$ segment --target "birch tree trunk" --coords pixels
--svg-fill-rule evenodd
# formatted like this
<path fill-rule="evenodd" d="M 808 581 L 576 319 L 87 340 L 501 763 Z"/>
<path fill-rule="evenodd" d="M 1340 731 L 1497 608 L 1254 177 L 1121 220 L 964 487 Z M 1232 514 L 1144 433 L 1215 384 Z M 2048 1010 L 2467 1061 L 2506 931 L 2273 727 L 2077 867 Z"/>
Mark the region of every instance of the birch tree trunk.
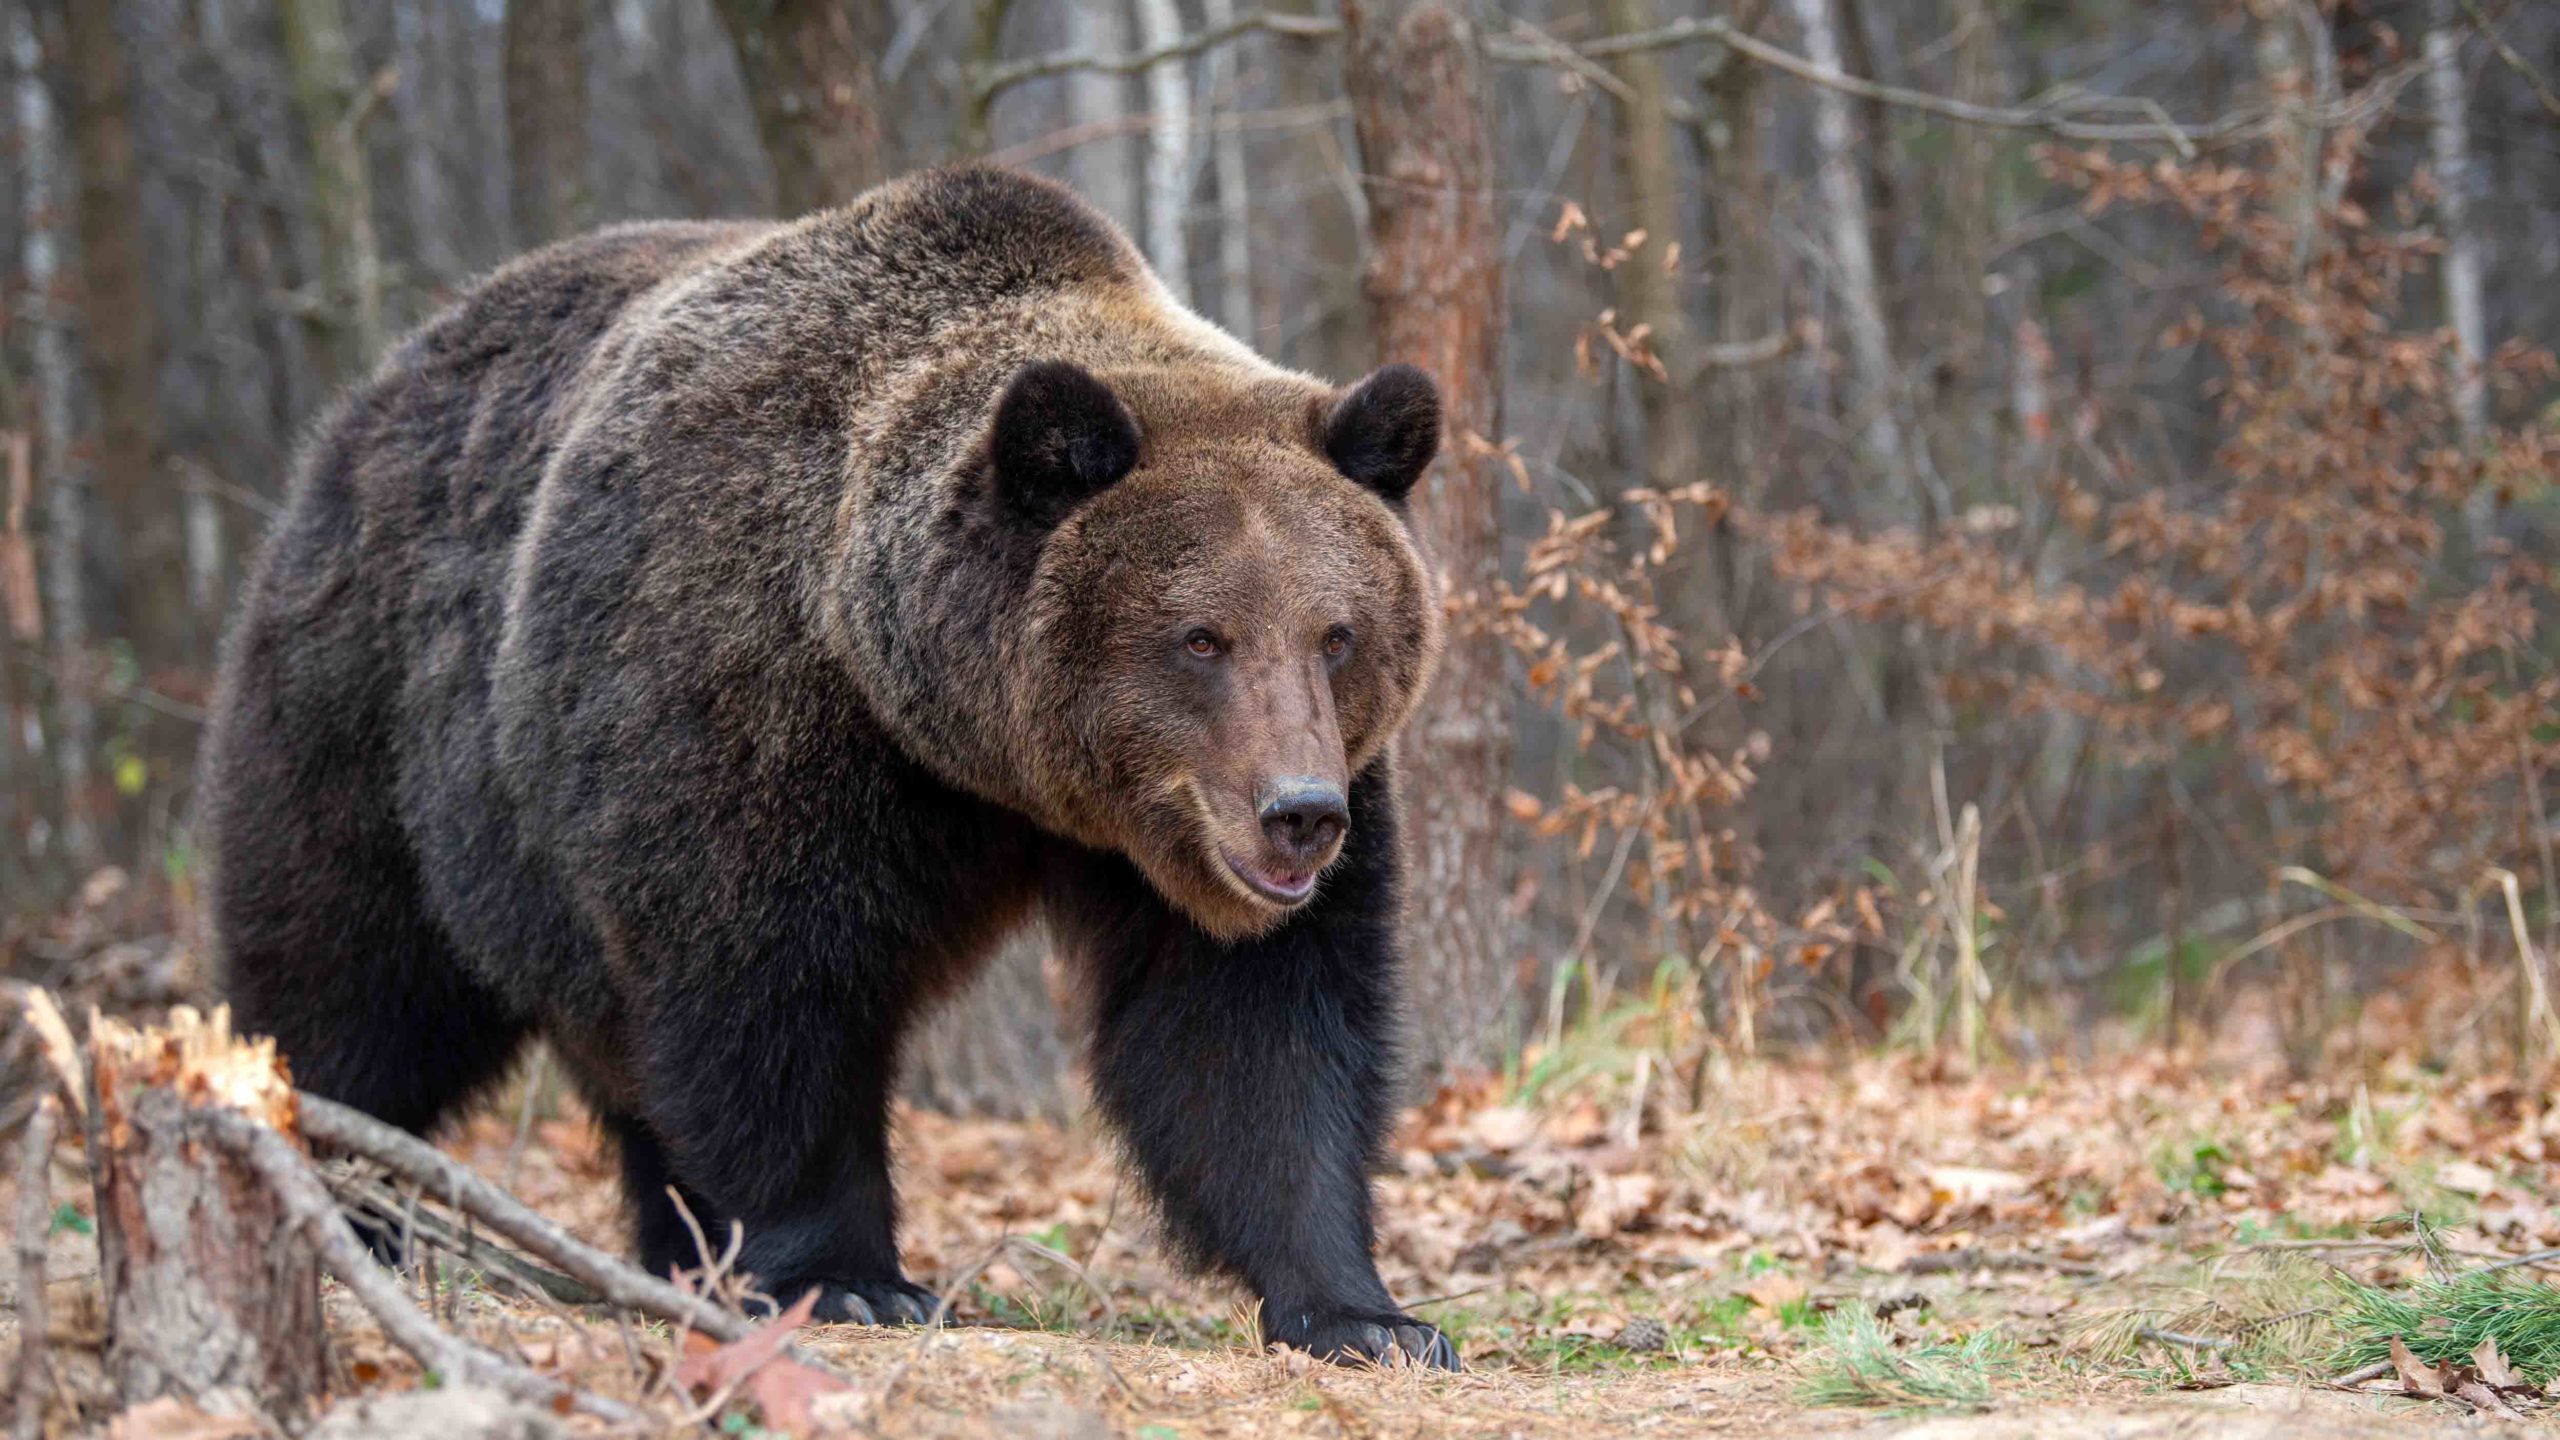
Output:
<path fill-rule="evenodd" d="M 1186 223 L 1192 165 L 1190 91 L 1186 57 L 1171 57 L 1148 67 L 1145 77 L 1149 111 L 1144 252 L 1176 298 L 1189 304 L 1190 292 Z M 1177 0 L 1132 0 L 1140 45 L 1149 48 L 1172 44 L 1181 38 L 1182 20 Z"/>
<path fill-rule="evenodd" d="M 124 8 L 110 0 L 73 0 L 63 6 L 62 36 L 68 136 L 77 171 L 75 192 L 81 302 L 78 322 L 98 417 L 94 482 L 107 532 L 99 537 L 117 575 L 115 628 L 147 665 L 157 666 L 190 651 L 177 504 L 157 476 L 156 362 L 152 305 L 140 235 L 141 194 L 132 136 L 130 91 L 118 18 Z"/>
<path fill-rule="evenodd" d="M 369 171 L 361 139 L 366 93 L 358 81 L 342 0 L 279 0 L 278 8 L 296 110 L 309 153 L 312 213 L 319 240 L 318 292 L 307 312 L 306 327 L 326 385 L 342 384 L 357 375 L 379 351 L 382 339 L 381 277 Z"/>
<path fill-rule="evenodd" d="M 1213 125 L 1212 154 L 1218 209 L 1218 314 L 1223 325 L 1233 334 L 1250 342 L 1257 328 L 1251 253 L 1251 183 L 1248 175 L 1243 133 L 1234 124 L 1221 124 L 1216 101 L 1244 70 L 1240 56 L 1252 37 L 1241 37 L 1213 53 L 1209 67 L 1211 103 L 1203 107 Z M 1235 15 L 1234 0 L 1206 0 L 1204 18 L 1213 27 L 1231 22 Z"/>
<path fill-rule="evenodd" d="M 1130 115 L 1128 78 L 1122 75 L 1082 71 L 1066 76 L 1063 86 L 1067 124 L 1071 134 L 1094 137 L 1069 152 L 1066 169 L 1069 182 L 1080 194 L 1131 233 L 1138 233 L 1142 216 L 1136 176 L 1140 163 L 1132 139 L 1109 132 Z M 1077 4 L 1066 7 L 1064 49 L 1109 54 L 1127 49 L 1129 29 L 1125 10 L 1117 4 Z"/>
<path fill-rule="evenodd" d="M 1394 6 L 1354 0 L 1344 5 L 1345 75 L 1368 206 L 1369 251 L 1363 276 L 1381 360 L 1419 364 L 1439 381 L 1448 421 L 1441 455 L 1413 497 L 1415 521 L 1452 595 L 1468 607 L 1488 603 L 1501 567 L 1498 472 L 1469 442 L 1501 437 L 1501 347 L 1506 301 L 1493 199 L 1487 96 L 1478 36 L 1461 13 L 1436 0 Z M 1508 917 L 1500 798 L 1509 780 L 1510 720 L 1503 648 L 1483 627 L 1455 623 L 1436 679 L 1398 749 L 1406 790 L 1413 965 L 1409 987 L 1424 1073 L 1493 1059 L 1514 1016 L 1513 925 Z"/>
<path fill-rule="evenodd" d="M 1852 379 L 1850 402 L 1870 463 L 1892 478 L 1896 492 L 1911 503 L 1912 517 L 1919 515 L 1898 408 L 1898 383 L 1871 239 L 1868 208 L 1847 95 L 1829 86 L 1811 87 L 1818 165 L 1816 184 L 1824 215 L 1835 281 L 1848 332 Z M 1819 70 L 1843 74 L 1842 47 L 1830 0 L 1787 0 L 1803 32 L 1806 58 Z"/>
<path fill-rule="evenodd" d="M 886 176 L 892 159 L 872 60 L 884 46 L 886 30 L 879 0 L 718 0 L 718 9 L 735 49 L 762 144 L 774 171 L 776 206 L 786 219 L 847 201 Z"/>
<path fill-rule="evenodd" d="M 529 247 L 584 229 L 588 212 L 588 169 L 586 36 L 588 0 L 511 0 L 506 11 L 503 63 L 510 170 L 510 199 L 518 242 Z"/>
<path fill-rule="evenodd" d="M 57 126 L 51 97 L 42 78 L 43 60 L 32 16 L 21 6 L 12 17 L 24 227 L 23 263 L 36 407 L 35 483 L 43 488 L 45 515 L 43 586 L 52 664 L 53 758 L 60 788 L 61 854 L 76 874 L 85 874 L 99 860 L 94 773 L 95 715 L 88 682 L 90 633 L 86 589 L 87 480 L 69 466 L 73 397 L 67 332 L 70 324 L 59 295 L 61 189 Z"/>
<path fill-rule="evenodd" d="M 2479 239 L 2471 220 L 2470 203 L 2474 187 L 2465 98 L 2459 60 L 2462 23 L 2455 0 L 2435 0 L 2424 44 L 2430 108 L 2431 151 L 2438 191 L 2437 210 L 2446 248 L 2439 271 L 2445 315 L 2456 342 L 2455 408 L 2466 446 L 2476 451 L 2486 430 L 2487 390 L 2482 367 L 2487 354 Z"/>

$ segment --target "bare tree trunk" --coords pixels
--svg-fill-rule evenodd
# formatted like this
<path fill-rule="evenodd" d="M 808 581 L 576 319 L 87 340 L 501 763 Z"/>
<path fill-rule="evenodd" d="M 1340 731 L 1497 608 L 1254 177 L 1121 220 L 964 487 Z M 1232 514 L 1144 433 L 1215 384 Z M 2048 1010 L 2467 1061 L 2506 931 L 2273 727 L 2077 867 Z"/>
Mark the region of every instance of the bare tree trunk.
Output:
<path fill-rule="evenodd" d="M 1661 489 L 1701 479 L 1696 407 L 1692 389 L 1697 369 L 1688 320 L 1672 263 L 1681 253 L 1680 190 L 1673 169 L 1668 89 L 1658 52 L 1640 49 L 1621 56 L 1615 64 L 1628 95 L 1618 160 L 1635 227 L 1645 232 L 1645 244 L 1613 272 L 1618 281 L 1622 332 L 1641 327 L 1660 373 L 1634 378 L 1644 426 L 1644 484 Z M 1610 33 L 1629 36 L 1658 24 L 1654 0 L 1608 0 Z"/>
<path fill-rule="evenodd" d="M 360 133 L 375 92 L 360 85 L 341 0 L 279 0 L 278 9 L 295 106 L 309 152 L 312 211 L 319 238 L 318 294 L 309 303 L 306 326 L 326 384 L 340 384 L 359 373 L 378 354 L 383 333 L 380 262 L 372 209 L 370 176 Z"/>
<path fill-rule="evenodd" d="M 1248 176 L 1243 133 L 1234 125 L 1219 125 L 1212 139 L 1214 176 L 1217 189 L 1219 318 L 1231 333 L 1250 342 L 1257 328 L 1251 254 L 1251 183 Z M 1212 54 L 1209 71 L 1213 101 L 1243 74 L 1240 52 L 1251 38 L 1243 37 Z M 1204 19 L 1214 27 L 1234 20 L 1235 0 L 1205 0 Z M 1219 107 L 1214 103 L 1206 108 L 1214 121 Z"/>
<path fill-rule="evenodd" d="M 786 218 L 846 202 L 885 176 L 892 160 L 872 61 L 885 46 L 886 23 L 876 0 L 721 0 L 717 7 L 734 45 L 762 143 L 774 171 L 776 206 Z"/>
<path fill-rule="evenodd" d="M 1111 136 L 1080 145 L 1068 154 L 1068 182 L 1087 200 L 1134 234 L 1139 228 L 1142 207 L 1135 179 L 1139 163 L 1130 138 Z M 1071 133 L 1101 135 L 1129 115 L 1129 81 L 1122 75 L 1080 71 L 1064 79 L 1066 122 Z M 1077 4 L 1066 7 L 1065 49 L 1115 54 L 1128 46 L 1128 28 L 1126 10 L 1115 4 Z"/>
<path fill-rule="evenodd" d="M 60 787 L 61 853 L 76 874 L 94 867 L 99 856 L 93 769 L 95 718 L 88 679 L 90 633 L 85 578 L 88 479 L 69 467 L 73 383 L 66 337 L 69 321 L 58 294 L 61 197 L 57 130 L 51 98 L 42 80 L 42 57 L 31 16 L 22 8 L 15 14 L 16 108 L 23 169 L 21 184 L 25 237 L 23 262 L 36 396 L 36 476 L 45 493 L 44 590 L 50 625 L 55 768 Z"/>
<path fill-rule="evenodd" d="M 1037 931 L 1015 938 L 993 956 L 967 990 L 938 1009 L 911 1046 L 904 1092 L 920 1105 L 951 1113 L 1063 1119 L 1070 1111 L 1067 1077 L 1071 1061 L 1070 1046 L 1047 972 L 1048 945 Z"/>
<path fill-rule="evenodd" d="M 2455 0 L 2435 0 L 2424 43 L 2431 114 L 2431 150 L 2438 191 L 2437 208 L 2446 249 L 2439 271 L 2445 312 L 2456 342 L 2455 408 L 2466 446 L 2477 449 L 2487 428 L 2487 391 L 2482 366 L 2487 355 L 2479 239 L 2471 220 L 2470 203 L 2474 188 L 2465 99 L 2459 61 L 2462 27 Z"/>
<path fill-rule="evenodd" d="M 1700 77 L 1709 113 L 1703 127 L 1709 180 L 1708 211 L 1713 227 L 1707 258 L 1707 286 L 1718 344 L 1737 347 L 1774 333 L 1783 321 L 1783 277 L 1768 217 L 1773 213 L 1763 149 L 1765 71 L 1733 51 L 1714 46 L 1702 60 Z M 1766 416 L 1771 388 L 1759 367 L 1741 367 L 1717 372 L 1707 384 L 1707 399 L 1722 428 L 1716 447 L 1736 473 L 1730 479 L 1745 502 L 1757 505 L 1759 472 L 1770 439 Z M 1737 29 L 1750 34 L 1767 11 L 1765 0 L 1743 0 L 1731 18 Z"/>
<path fill-rule="evenodd" d="M 1898 410 L 1897 377 L 1871 240 L 1867 200 L 1858 159 L 1848 97 L 1834 87 L 1812 87 L 1819 166 L 1817 184 L 1828 228 L 1834 275 L 1848 329 L 1853 380 L 1852 405 L 1859 417 L 1868 461 L 1893 478 L 1897 492 L 1913 502 L 1912 515 L 1919 515 Z M 1841 43 L 1830 0 L 1788 0 L 1804 34 L 1806 57 L 1816 68 L 1843 74 Z"/>
<path fill-rule="evenodd" d="M 61 28 L 68 134 L 77 169 L 75 198 L 82 302 L 79 327 L 97 409 L 98 433 L 94 479 L 117 576 L 116 629 L 150 666 L 162 663 L 189 648 L 177 505 L 156 477 L 157 418 L 153 312 L 140 235 L 140 185 L 132 139 L 130 93 L 117 18 L 123 7 L 110 0 L 68 0 Z"/>
<path fill-rule="evenodd" d="M 1190 91 L 1186 57 L 1171 57 L 1147 68 L 1145 80 L 1149 106 L 1149 139 L 1146 178 L 1145 253 L 1176 298 L 1189 304 L 1190 290 L 1186 223 L 1192 166 Z M 1182 37 L 1182 20 L 1177 0 L 1132 0 L 1139 40 L 1147 48 L 1171 44 Z"/>
<path fill-rule="evenodd" d="M 1501 436 L 1500 348 L 1506 301 L 1494 211 L 1487 97 L 1477 34 L 1461 13 L 1433 0 L 1386 8 L 1356 0 L 1345 4 L 1345 84 L 1361 154 L 1370 243 L 1364 277 L 1381 359 L 1419 364 L 1437 377 L 1449 428 L 1440 458 L 1416 493 L 1415 519 L 1451 593 L 1471 608 L 1488 604 L 1501 567 L 1498 472 L 1469 441 Z M 1508 783 L 1510 718 L 1503 649 L 1485 627 L 1455 624 L 1437 678 L 1402 743 L 1399 764 L 1409 780 L 1410 897 L 1416 954 L 1410 989 L 1424 1071 L 1488 1061 L 1505 1040 L 1515 1000 L 1499 799 Z"/>
<path fill-rule="evenodd" d="M 101 1284 L 108 1312 L 107 1363 L 122 1398 L 128 1405 L 167 1395 L 228 1410 L 245 1402 L 269 1417 L 292 1417 L 307 1411 L 324 1390 L 324 1327 L 315 1251 L 297 1240 L 282 1201 L 209 1127 L 214 1116 L 235 1106 L 290 1135 L 295 1098 L 270 1041 L 236 1043 L 221 1012 L 208 1022 L 181 1006 L 166 1029 L 138 1034 L 110 1018 L 92 1023 L 89 1153 L 95 1184 Z"/>
<path fill-rule="evenodd" d="M 543 243 L 585 228 L 589 208 L 586 39 L 588 0 L 510 0 L 506 14 L 503 61 L 510 168 L 510 196 L 518 242 L 527 245 Z"/>

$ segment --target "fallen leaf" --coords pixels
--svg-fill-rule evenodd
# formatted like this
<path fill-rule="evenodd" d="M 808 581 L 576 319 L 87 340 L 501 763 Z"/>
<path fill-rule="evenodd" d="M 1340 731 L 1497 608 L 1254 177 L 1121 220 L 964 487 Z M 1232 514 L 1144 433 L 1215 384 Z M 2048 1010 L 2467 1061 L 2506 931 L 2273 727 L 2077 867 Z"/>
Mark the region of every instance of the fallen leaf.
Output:
<path fill-rule="evenodd" d="M 1609 1239 L 1651 1209 L 1659 1197 L 1659 1181 L 1648 1173 L 1594 1176 L 1576 1208 L 1575 1231 L 1589 1239 Z"/>
<path fill-rule="evenodd" d="M 2486 1195 L 2498 1186 L 2497 1175 L 2487 1167 L 2474 1161 L 2456 1158 L 2445 1162 L 2438 1167 L 2434 1177 L 2437 1184 L 2448 1190 L 2474 1197 Z"/>
<path fill-rule="evenodd" d="M 2390 1343 L 2391 1362 L 2407 1393 L 2424 1396 L 2441 1396 L 2445 1392 L 2434 1368 L 2418 1361 L 2399 1337 L 2394 1336 Z"/>
<path fill-rule="evenodd" d="M 2457 1396 L 2481 1410 L 2490 1412 L 2505 1418 L 2522 1419 L 2522 1414 L 2510 1406 L 2491 1389 L 2477 1380 L 2465 1380 L 2456 1391 Z"/>
<path fill-rule="evenodd" d="M 2471 1357 L 2482 1382 L 2496 1389 L 2518 1388 L 2519 1383 L 2499 1350 L 2494 1335 L 2484 1338 Z"/>
<path fill-rule="evenodd" d="M 2023 1192 L 2029 1187 L 2028 1177 L 2010 1171 L 1951 1165 L 1931 1168 L 1924 1174 L 1934 1199 L 1941 1208 L 1960 1209 Z"/>
<path fill-rule="evenodd" d="M 1804 1299 L 1808 1292 L 1806 1284 L 1800 1279 L 1784 1271 L 1772 1271 L 1760 1278 L 1743 1292 L 1756 1306 L 1774 1313 L 1786 1305 Z"/>
<path fill-rule="evenodd" d="M 1525 1144 L 1536 1135 L 1539 1123 L 1538 1117 L 1533 1111 L 1517 1106 L 1498 1106 L 1484 1110 L 1474 1117 L 1471 1128 L 1476 1139 L 1487 1148 L 1499 1152 L 1508 1152 Z"/>
<path fill-rule="evenodd" d="M 800 1431 L 809 1425 L 811 1403 L 819 1396 L 852 1388 L 848 1381 L 783 1355 L 794 1333 L 808 1321 L 820 1293 L 814 1286 L 786 1311 L 737 1340 L 690 1356 L 674 1374 L 678 1385 L 699 1399 L 726 1391 L 735 1394 L 754 1404 L 766 1429 Z"/>

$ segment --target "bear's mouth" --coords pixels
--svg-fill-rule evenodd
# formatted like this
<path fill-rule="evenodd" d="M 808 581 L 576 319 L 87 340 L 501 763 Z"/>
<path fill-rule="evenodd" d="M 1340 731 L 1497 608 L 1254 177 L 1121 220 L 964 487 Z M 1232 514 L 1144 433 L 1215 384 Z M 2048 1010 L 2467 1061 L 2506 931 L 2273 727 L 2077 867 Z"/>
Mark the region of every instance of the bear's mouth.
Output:
<path fill-rule="evenodd" d="M 1263 898 L 1284 906 L 1294 906 L 1303 902 L 1313 893 L 1321 867 L 1292 868 L 1266 862 L 1242 862 L 1221 847 L 1220 853 L 1231 871 L 1249 888 Z"/>

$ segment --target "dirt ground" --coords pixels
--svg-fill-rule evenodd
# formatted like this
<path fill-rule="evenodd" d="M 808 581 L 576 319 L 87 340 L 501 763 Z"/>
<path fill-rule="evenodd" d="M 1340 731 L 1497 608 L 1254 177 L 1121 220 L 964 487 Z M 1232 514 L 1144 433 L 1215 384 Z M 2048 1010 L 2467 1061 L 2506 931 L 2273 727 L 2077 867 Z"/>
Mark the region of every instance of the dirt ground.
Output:
<path fill-rule="evenodd" d="M 1700 1074 L 1661 1079 L 1623 1031 L 1577 1041 L 1517 1075 L 1448 1088 L 1408 1116 L 1380 1194 L 1382 1263 L 1394 1292 L 1457 1338 L 1471 1366 L 1463 1376 L 1339 1369 L 1260 1350 L 1236 1294 L 1170 1270 L 1103 1140 L 1084 1128 L 905 1115 L 900 1128 L 908 1268 L 949 1297 L 956 1325 L 938 1333 L 819 1327 L 802 1338 L 833 1376 L 775 1374 L 726 1394 L 685 1393 L 670 1372 L 707 1342 L 530 1297 L 494 1276 L 449 1263 L 412 1285 L 456 1330 L 601 1394 L 643 1403 L 674 1433 L 822 1433 L 1190 1440 L 1232 1436 L 1908 1435 L 1933 1437 L 2470 1434 L 2518 1423 L 2449 1399 L 2406 1398 L 2397 1378 L 2336 1390 L 2354 1285 L 2399 1285 L 2434 1267 L 2483 1265 L 2560 1245 L 2559 1123 L 2532 1088 L 2380 1061 L 2326 1082 L 2142 1060 L 1958 1074 L 1911 1056 L 1837 1062 L 1706 1062 Z M 449 1140 L 448 1149 L 599 1244 L 622 1240 L 611 1155 L 573 1104 L 545 1088 L 507 1096 Z M 118 1416 L 99 1376 L 85 1174 L 68 1146 L 55 1160 L 54 1350 L 68 1359 L 46 1433 L 225 1437 L 167 1413 Z M 436 1386 L 333 1292 L 333 1363 L 349 1398 L 395 1396 Z M 1842 1323 L 1871 1316 L 1880 1348 L 1859 1362 Z M 2520 1386 L 2520 1412 L 2548 1413 Z"/>

